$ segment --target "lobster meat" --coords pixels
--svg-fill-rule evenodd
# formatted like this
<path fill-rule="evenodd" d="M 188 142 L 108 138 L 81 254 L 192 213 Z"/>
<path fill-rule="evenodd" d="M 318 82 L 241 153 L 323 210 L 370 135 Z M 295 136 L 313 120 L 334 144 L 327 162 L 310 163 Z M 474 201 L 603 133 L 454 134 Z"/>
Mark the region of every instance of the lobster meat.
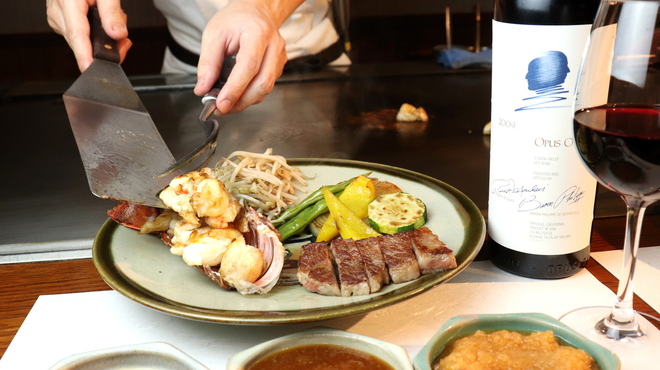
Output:
<path fill-rule="evenodd" d="M 189 265 L 194 266 L 223 288 L 236 290 L 243 294 L 264 294 L 270 291 L 277 283 L 284 264 L 285 250 L 280 240 L 280 235 L 270 221 L 252 208 L 246 209 L 240 206 L 224 188 L 223 184 L 211 176 L 209 171 L 203 170 L 176 177 L 168 188 L 164 189 L 160 196 L 169 208 L 164 210 L 148 206 L 122 202 L 107 212 L 109 217 L 119 224 L 132 229 L 139 230 L 139 234 L 157 234 L 170 248 L 171 253 L 182 256 L 184 261 Z"/>

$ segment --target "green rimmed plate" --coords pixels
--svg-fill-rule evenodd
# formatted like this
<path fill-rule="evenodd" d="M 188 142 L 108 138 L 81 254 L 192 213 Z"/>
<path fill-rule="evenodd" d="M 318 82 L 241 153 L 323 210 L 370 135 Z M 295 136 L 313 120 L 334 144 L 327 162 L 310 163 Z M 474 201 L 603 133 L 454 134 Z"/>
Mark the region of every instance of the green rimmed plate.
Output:
<path fill-rule="evenodd" d="M 98 271 L 109 286 L 125 296 L 141 304 L 165 313 L 196 320 L 234 324 L 257 325 L 309 322 L 363 313 L 402 301 L 447 281 L 462 271 L 476 256 L 484 241 L 486 230 L 484 219 L 476 205 L 460 191 L 443 182 L 416 172 L 384 165 L 357 161 L 325 159 L 293 159 L 288 162 L 314 178 L 308 182 L 308 189 L 314 190 L 323 185 L 335 183 L 359 175 L 371 172 L 370 176 L 397 184 L 403 190 L 419 197 L 428 206 L 428 227 L 454 251 L 458 265 L 456 269 L 423 276 L 412 282 L 388 285 L 378 293 L 356 297 L 328 297 L 309 292 L 299 285 L 276 286 L 269 294 L 244 296 L 234 291 L 223 290 L 195 268 L 186 265 L 180 257 L 170 254 L 169 247 L 154 235 L 141 235 L 110 220 L 106 221 L 96 236 L 93 247 L 93 260 Z M 299 239 L 286 245 L 295 259 L 298 248 L 310 240 Z"/>

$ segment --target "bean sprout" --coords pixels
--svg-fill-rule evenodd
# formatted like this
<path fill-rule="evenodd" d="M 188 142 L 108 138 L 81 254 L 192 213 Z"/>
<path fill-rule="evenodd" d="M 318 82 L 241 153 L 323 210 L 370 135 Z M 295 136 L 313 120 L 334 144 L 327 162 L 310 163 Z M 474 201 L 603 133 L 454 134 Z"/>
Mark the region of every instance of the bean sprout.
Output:
<path fill-rule="evenodd" d="M 271 220 L 276 218 L 280 213 L 298 201 L 297 192 L 306 193 L 306 179 L 310 178 L 302 173 L 300 169 L 289 165 L 284 157 L 271 154 L 273 149 L 269 148 L 262 154 L 240 151 L 235 151 L 216 165 L 215 174 L 218 179 L 225 184 L 226 188 L 238 201 L 244 207 L 250 206 Z"/>

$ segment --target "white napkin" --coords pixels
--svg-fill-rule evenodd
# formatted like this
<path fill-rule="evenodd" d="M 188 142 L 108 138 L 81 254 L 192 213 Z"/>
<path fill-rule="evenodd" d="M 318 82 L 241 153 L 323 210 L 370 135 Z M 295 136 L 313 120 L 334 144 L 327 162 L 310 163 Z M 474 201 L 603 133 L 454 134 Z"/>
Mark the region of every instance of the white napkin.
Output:
<path fill-rule="evenodd" d="M 536 280 L 519 277 L 501 271 L 487 261 L 473 262 L 468 268 L 452 280 L 406 301 L 361 315 L 312 323 L 266 326 L 238 326 L 201 322 L 171 316 L 140 305 L 113 291 L 40 296 L 1 360 L 0 369 L 47 369 L 61 359 L 74 354 L 94 350 L 157 341 L 173 345 L 211 369 L 224 369 L 227 360 L 234 354 L 264 341 L 314 326 L 326 326 L 349 331 L 385 340 L 405 347 L 412 359 L 446 320 L 456 315 L 479 313 L 541 312 L 557 317 L 573 308 L 590 305 L 609 305 L 615 296 L 586 270 L 570 278 L 559 280 Z"/>

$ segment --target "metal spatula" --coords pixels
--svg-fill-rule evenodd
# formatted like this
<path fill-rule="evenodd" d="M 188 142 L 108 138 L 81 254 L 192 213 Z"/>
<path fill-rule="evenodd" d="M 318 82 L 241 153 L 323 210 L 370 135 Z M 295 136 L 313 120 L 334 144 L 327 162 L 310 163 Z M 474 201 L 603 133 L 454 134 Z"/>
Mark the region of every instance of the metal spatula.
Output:
<path fill-rule="evenodd" d="M 105 34 L 96 8 L 90 8 L 89 17 L 95 60 L 64 94 L 63 98 L 72 129 L 78 146 L 92 193 L 98 197 L 166 208 L 157 195 L 177 175 L 197 168 L 183 168 L 204 150 L 202 162 L 206 162 L 213 153 L 217 134 L 217 122 L 214 129 L 207 130 L 207 142 L 177 163 L 157 129 L 154 123 L 119 64 L 119 55 L 116 42 Z M 180 170 L 169 170 L 165 176 L 163 171 L 167 168 Z"/>

